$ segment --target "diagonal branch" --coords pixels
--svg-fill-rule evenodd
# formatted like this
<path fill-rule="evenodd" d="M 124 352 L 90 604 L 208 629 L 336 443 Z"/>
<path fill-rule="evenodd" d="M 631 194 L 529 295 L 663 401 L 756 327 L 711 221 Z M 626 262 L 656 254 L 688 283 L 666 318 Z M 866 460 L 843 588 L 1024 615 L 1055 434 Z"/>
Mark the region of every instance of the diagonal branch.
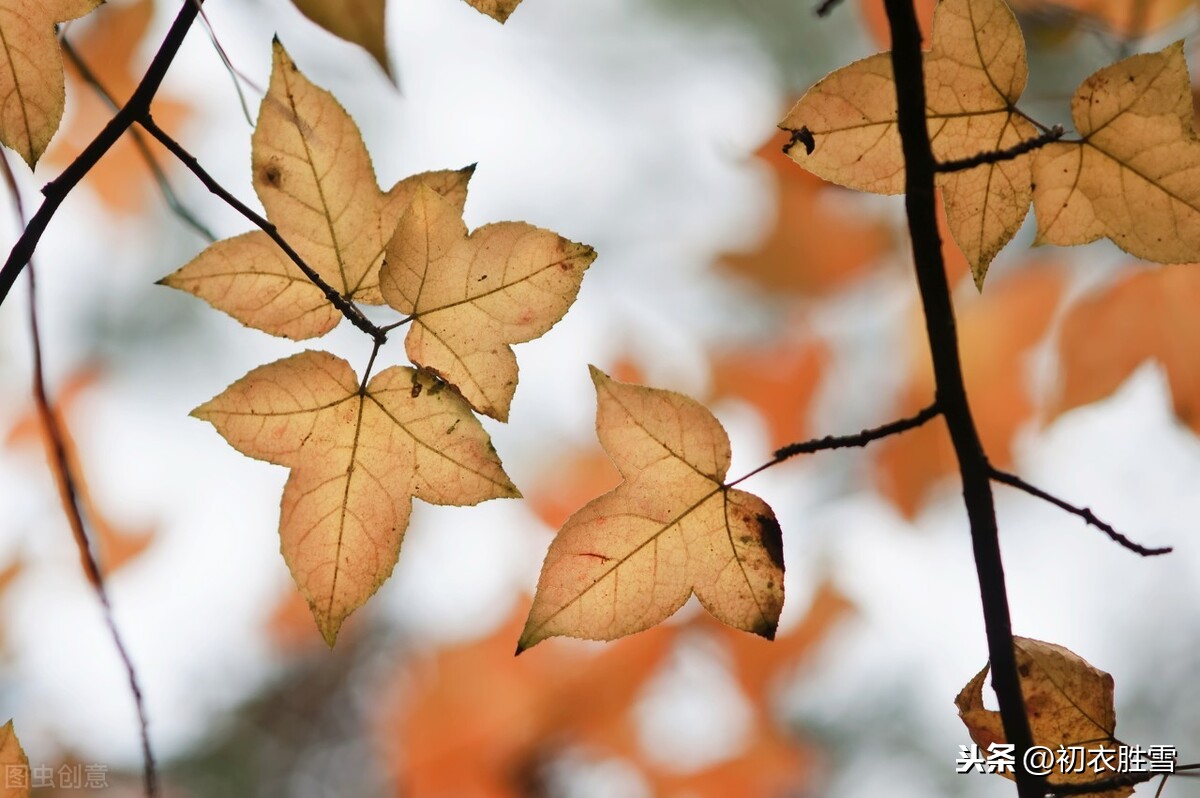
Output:
<path fill-rule="evenodd" d="M 1125 548 L 1143 556 L 1155 556 L 1169 553 L 1173 551 L 1172 547 L 1149 548 L 1134 542 L 1094 515 L 1090 508 L 1079 508 L 1025 481 L 1016 475 L 991 467 L 991 476 L 993 480 L 1021 490 L 1030 495 L 1050 503 L 1069 513 L 1080 517 L 1088 524 L 1102 531 L 1111 539 Z"/>
<path fill-rule="evenodd" d="M 304 274 L 353 325 L 369 335 L 380 345 L 387 340 L 387 329 L 381 328 L 370 321 L 353 302 L 344 297 L 312 268 L 301 257 L 279 233 L 275 225 L 254 211 L 229 192 L 199 164 L 198 160 L 179 143 L 159 127 L 147 112 L 138 118 L 137 123 L 169 150 L 179 160 L 213 193 L 266 233 Z"/>
<path fill-rule="evenodd" d="M 959 466 L 979 585 L 992 677 L 1006 739 L 1015 748 L 1015 778 L 1020 798 L 1040 798 L 1046 793 L 1044 777 L 1031 774 L 1025 765 L 1025 754 L 1034 745 L 1017 670 L 1010 613 L 991 486 L 991 473 L 968 402 L 960 360 L 956 324 L 941 251 L 934 195 L 935 167 L 926 118 L 926 99 L 921 36 L 912 0 L 884 0 L 892 36 L 891 56 L 897 97 L 898 125 L 905 166 L 905 202 L 917 280 L 924 313 L 936 388 L 936 399 L 943 412 Z"/>
<path fill-rule="evenodd" d="M 0 271 L 0 306 L 4 302 L 16 280 L 31 258 L 40 240 L 63 201 L 120 137 L 131 127 L 138 117 L 147 112 L 151 101 L 158 90 L 169 67 L 176 56 L 188 31 L 195 20 L 203 0 L 184 0 L 181 8 L 141 81 L 127 102 L 74 161 L 55 179 L 42 188 L 43 202 L 25 227 Z"/>
<path fill-rule="evenodd" d="M 173 213 L 201 236 L 211 243 L 216 241 L 216 236 L 180 201 L 163 170 L 152 152 L 140 130 L 131 127 L 128 132 L 141 157 L 150 171 L 166 203 Z M 66 38 L 62 37 L 60 41 L 64 53 L 79 73 L 80 77 L 93 89 L 100 98 L 114 110 L 119 110 L 119 104 L 93 71 Z"/>
<path fill-rule="evenodd" d="M 907 431 L 921 426 L 939 415 L 941 411 L 935 402 L 910 417 L 904 418 L 873 428 L 863 430 L 857 433 L 840 436 L 828 435 L 824 437 L 787 445 L 775 451 L 773 459 L 727 485 L 731 487 L 766 469 L 797 455 L 844 448 L 858 448 L 867 446 L 871 442 Z"/>
<path fill-rule="evenodd" d="M 984 151 L 968 158 L 936 163 L 934 168 L 937 173 L 948 173 L 968 170 L 981 165 L 996 163 L 1011 160 L 1060 139 L 1066 133 L 1061 125 L 1054 125 L 1036 137 L 1022 141 L 1010 147 L 998 150 Z"/>
<path fill-rule="evenodd" d="M 158 796 L 156 765 L 148 730 L 148 717 L 140 684 L 132 659 L 116 624 L 104 578 L 91 547 L 80 504 L 76 481 L 67 452 L 66 435 L 50 401 L 45 385 L 41 339 L 37 311 L 37 285 L 34 265 L 31 259 L 28 264 L 28 304 L 32 349 L 33 391 L 36 408 L 48 441 L 48 461 L 61 495 L 65 513 L 79 552 L 86 578 L 96 594 L 101 606 L 103 618 L 126 673 L 138 719 L 143 757 L 144 792 L 147 798 Z M 0 153 L 0 165 L 13 198 L 17 217 L 23 228 L 26 223 L 24 203 L 5 154 Z"/>

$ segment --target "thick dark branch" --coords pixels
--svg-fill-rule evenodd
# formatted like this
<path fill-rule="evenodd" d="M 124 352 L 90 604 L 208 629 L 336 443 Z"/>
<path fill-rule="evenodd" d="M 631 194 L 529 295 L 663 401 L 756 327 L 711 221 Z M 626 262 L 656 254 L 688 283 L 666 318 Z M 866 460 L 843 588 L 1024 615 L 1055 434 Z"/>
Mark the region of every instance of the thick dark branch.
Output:
<path fill-rule="evenodd" d="M 36 272 L 31 259 L 28 265 L 28 304 L 32 350 L 33 390 L 35 405 L 46 436 L 48 462 L 60 492 L 65 513 L 79 552 L 82 568 L 101 605 L 103 618 L 125 670 L 132 694 L 138 719 L 143 757 L 144 794 L 149 798 L 158 795 L 156 765 L 149 737 L 148 717 L 136 670 L 115 621 L 104 578 L 91 546 L 82 512 L 76 478 L 68 455 L 67 436 L 51 403 L 45 385 L 42 346 L 37 310 L 37 291 Z M 27 224 L 23 200 L 6 157 L 0 152 L 0 165 L 13 198 L 17 217 L 22 227 Z"/>
<path fill-rule="evenodd" d="M 279 233 L 276 226 L 243 203 L 228 191 L 200 165 L 197 159 L 180 144 L 156 124 L 147 112 L 137 120 L 140 125 L 174 155 L 213 193 L 266 233 L 305 275 L 353 325 L 369 335 L 378 343 L 386 342 L 387 332 L 367 319 L 355 304 L 344 297 L 305 262 Z"/>
<path fill-rule="evenodd" d="M 991 467 L 991 475 L 994 480 L 1018 489 L 1030 495 L 1048 502 L 1067 512 L 1082 518 L 1086 523 L 1104 532 L 1109 538 L 1127 549 L 1143 556 L 1152 556 L 1166 554 L 1173 551 L 1172 547 L 1149 548 L 1136 543 L 1117 531 L 1110 525 L 1097 518 L 1089 507 L 1079 508 L 1026 482 L 1018 476 Z"/>
<path fill-rule="evenodd" d="M 935 165 L 935 171 L 941 173 L 948 173 L 968 170 L 981 165 L 996 163 L 1011 160 L 1061 138 L 1064 134 L 1064 128 L 1060 125 L 1055 125 L 1034 138 L 1025 140 L 1008 148 L 981 152 L 968 158 L 944 162 L 940 162 Z"/>
<path fill-rule="evenodd" d="M 941 413 L 935 402 L 912 416 L 901 419 L 873 428 L 863 430 L 857 433 L 840 436 L 827 436 L 817 439 L 790 444 L 775 450 L 773 459 L 729 484 L 733 486 L 766 469 L 800 454 L 808 454 L 828 450 L 864 447 L 874 441 L 891 436 L 922 426 Z"/>
<path fill-rule="evenodd" d="M 211 243 L 216 241 L 216 237 L 190 210 L 186 208 L 175 193 L 166 175 L 157 161 L 140 130 L 132 128 L 127 131 L 152 175 L 167 205 L 175 215 L 192 228 L 202 237 Z M 120 105 L 65 37 L 60 40 L 64 54 L 79 73 L 80 77 L 91 87 L 102 100 L 114 110 L 119 110 Z"/>
<path fill-rule="evenodd" d="M 129 100 L 92 141 L 58 177 L 43 188 L 44 200 L 14 245 L 4 265 L 0 270 L 0 305 L 4 302 L 19 275 L 32 256 L 41 238 L 58 209 L 69 194 L 138 117 L 147 112 L 150 104 L 198 13 L 203 0 L 184 0 L 182 7 L 138 86 Z"/>
<path fill-rule="evenodd" d="M 1041 798 L 1045 792 L 1045 778 L 1033 775 L 1024 766 L 1025 754 L 1033 744 L 1017 670 L 1010 615 L 987 459 L 982 448 L 967 399 L 958 348 L 956 325 L 942 255 L 937 223 L 934 191 L 935 163 L 928 134 L 921 34 L 911 0 L 884 0 L 893 42 L 891 55 L 897 95 L 898 124 L 905 164 L 906 207 L 916 273 L 924 313 L 936 387 L 936 400 L 943 413 L 959 465 L 981 597 L 992 677 L 1005 735 L 1015 749 L 1015 777 L 1020 798 Z"/>

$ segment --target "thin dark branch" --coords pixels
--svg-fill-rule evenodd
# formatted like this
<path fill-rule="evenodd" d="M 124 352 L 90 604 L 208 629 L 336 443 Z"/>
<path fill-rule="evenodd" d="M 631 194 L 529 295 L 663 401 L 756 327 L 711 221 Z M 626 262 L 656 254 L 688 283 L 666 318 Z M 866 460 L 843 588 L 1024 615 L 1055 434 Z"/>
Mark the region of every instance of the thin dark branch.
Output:
<path fill-rule="evenodd" d="M 773 459 L 734 481 L 729 483 L 727 487 L 735 485 L 761 472 L 794 456 L 828 450 L 863 447 L 874 441 L 901 433 L 922 426 L 941 413 L 935 402 L 914 415 L 852 434 L 840 436 L 827 436 L 817 439 L 790 444 L 775 451 Z"/>
<path fill-rule="evenodd" d="M 4 302 L 19 275 L 32 256 L 41 238 L 58 209 L 69 194 L 138 117 L 146 113 L 153 98 L 197 15 L 201 0 L 184 0 L 181 8 L 141 81 L 126 104 L 121 109 L 61 174 L 42 189 L 43 201 L 12 248 L 4 265 L 0 270 L 0 306 Z"/>
<path fill-rule="evenodd" d="M 1125 548 L 1143 556 L 1153 556 L 1166 554 L 1173 551 L 1173 547 L 1163 547 L 1149 548 L 1134 542 L 1094 515 L 1091 509 L 1086 507 L 1082 508 L 1073 505 L 1028 483 L 1016 475 L 991 467 L 992 479 L 1020 490 L 1030 495 L 1050 503 L 1069 513 L 1080 517 L 1088 524 L 1102 531 L 1111 539 Z"/>
<path fill-rule="evenodd" d="M 203 168 L 192 154 L 156 124 L 147 112 L 137 119 L 138 123 L 174 155 L 213 193 L 266 233 L 305 275 L 350 322 L 378 342 L 386 341 L 387 332 L 367 319 L 355 304 L 344 297 L 305 262 L 279 233 L 276 226 L 236 198 Z"/>
<path fill-rule="evenodd" d="M 935 165 L 935 171 L 941 173 L 948 173 L 968 170 L 981 165 L 996 163 L 1011 160 L 1061 138 L 1064 134 L 1064 128 L 1060 125 L 1054 125 L 1046 131 L 1033 138 L 1025 140 L 1007 148 L 981 152 L 968 158 L 944 162 L 940 162 Z"/>
<path fill-rule="evenodd" d="M 836 6 L 840 4 L 841 0 L 822 0 L 815 10 L 816 15 L 819 17 L 824 17 L 829 15 Z"/>
<path fill-rule="evenodd" d="M 961 365 L 955 317 L 942 256 L 935 201 L 935 163 L 928 131 L 921 33 L 912 0 L 884 0 L 892 38 L 891 56 L 897 100 L 897 123 L 905 164 L 905 202 L 916 276 L 922 302 L 936 388 L 936 400 L 943 413 L 957 460 L 969 523 L 992 676 L 1005 737 L 1014 746 L 1015 778 L 1020 798 L 1041 798 L 1047 790 L 1044 777 L 1030 773 L 1023 762 L 1033 740 L 1020 684 L 988 462 L 968 402 Z"/>
<path fill-rule="evenodd" d="M 143 775 L 145 795 L 149 798 L 158 796 L 156 766 L 149 735 L 148 715 L 136 670 L 115 620 L 103 575 L 93 552 L 80 505 L 77 483 L 67 451 L 66 434 L 53 408 L 45 385 L 42 346 L 37 310 L 37 284 L 34 264 L 31 259 L 28 264 L 28 306 L 32 348 L 33 390 L 35 404 L 46 435 L 49 465 L 59 488 L 65 513 L 79 552 L 86 578 L 96 594 L 102 610 L 103 618 L 127 675 L 138 719 L 143 757 Z M 17 217 L 23 230 L 27 224 L 23 200 L 6 156 L 0 151 L 0 165 L 13 198 Z"/>
<path fill-rule="evenodd" d="M 199 11 L 202 23 L 219 57 L 230 76 L 244 116 L 248 124 L 253 127 L 255 123 L 241 86 L 241 81 L 245 82 L 261 95 L 265 92 L 235 67 L 217 37 L 214 28 L 201 7 Z M 192 2 L 202 2 L 202 0 L 192 0 Z"/>
<path fill-rule="evenodd" d="M 180 201 L 168 179 L 148 145 L 141 131 L 131 127 L 128 132 L 152 175 L 167 205 L 175 215 L 192 228 L 202 237 L 211 243 L 216 241 L 217 237 Z M 62 37 L 60 41 L 64 53 L 79 73 L 81 78 L 114 110 L 119 109 L 119 104 L 66 38 Z"/>

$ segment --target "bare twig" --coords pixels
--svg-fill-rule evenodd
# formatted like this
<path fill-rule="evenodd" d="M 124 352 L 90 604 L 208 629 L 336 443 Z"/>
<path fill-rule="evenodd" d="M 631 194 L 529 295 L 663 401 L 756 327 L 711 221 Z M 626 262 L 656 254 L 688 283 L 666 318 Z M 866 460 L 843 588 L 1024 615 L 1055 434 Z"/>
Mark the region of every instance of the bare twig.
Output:
<path fill-rule="evenodd" d="M 1143 556 L 1155 556 L 1169 553 L 1173 551 L 1172 547 L 1149 548 L 1136 543 L 1117 531 L 1110 525 L 1097 518 L 1090 508 L 1081 508 L 1073 505 L 1028 483 L 1016 475 L 991 467 L 991 475 L 993 480 L 1021 490 L 1030 495 L 1050 503 L 1065 511 L 1081 518 L 1088 524 L 1102 531 L 1111 539 L 1125 548 Z"/>
<path fill-rule="evenodd" d="M 1045 778 L 1031 773 L 1024 764 L 1025 754 L 1034 745 L 1017 670 L 1011 619 L 997 527 L 989 466 L 968 402 L 961 365 L 955 318 L 942 256 L 935 204 L 935 167 L 926 118 L 926 98 L 921 35 L 912 0 L 884 0 L 892 38 L 891 56 L 897 101 L 897 120 L 905 166 L 905 202 L 917 281 L 922 302 L 936 388 L 936 400 L 943 413 L 958 463 L 978 578 L 992 677 L 1005 737 L 1015 748 L 1015 778 L 1020 798 L 1042 798 L 1046 791 Z"/>
<path fill-rule="evenodd" d="M 857 433 L 841 436 L 827 436 L 817 439 L 790 444 L 775 451 L 773 459 L 727 485 L 729 487 L 737 484 L 761 472 L 794 456 L 828 450 L 864 447 L 872 442 L 919 427 L 941 413 L 935 402 L 913 416 L 901 419 L 873 428 L 863 430 Z"/>
<path fill-rule="evenodd" d="M 274 224 L 254 211 L 234 196 L 204 169 L 193 155 L 155 123 L 147 111 L 136 121 L 152 136 L 166 147 L 178 159 L 213 193 L 266 233 L 305 275 L 351 323 L 380 343 L 386 341 L 387 331 L 368 320 L 354 303 L 344 297 L 303 260 L 280 234 Z"/>
<path fill-rule="evenodd" d="M 941 173 L 948 173 L 968 170 L 981 165 L 996 163 L 1011 160 L 1061 138 L 1064 134 L 1064 128 L 1060 125 L 1054 125 L 1043 133 L 1033 138 L 1025 140 L 1007 148 L 981 152 L 968 158 L 944 162 L 935 163 L 935 171 Z"/>
<path fill-rule="evenodd" d="M 197 15 L 202 0 L 184 0 L 181 8 L 141 81 L 126 104 L 57 178 L 42 188 L 43 202 L 25 227 L 0 271 L 0 306 L 4 302 L 17 278 L 32 256 L 41 238 L 58 209 L 69 194 L 138 117 L 147 112 L 150 104 Z"/>
<path fill-rule="evenodd" d="M 265 92 L 234 66 L 217 37 L 215 31 L 203 9 L 200 7 L 199 11 L 202 24 L 206 31 L 215 50 L 232 80 L 245 119 L 250 126 L 254 127 L 254 119 L 242 90 L 240 80 L 244 82 L 260 94 Z M 191 0 L 195 3 L 202 2 L 202 0 Z"/>
<path fill-rule="evenodd" d="M 815 10 L 815 14 L 819 17 L 824 17 L 830 14 L 835 7 L 840 4 L 841 0 L 822 0 Z"/>
<path fill-rule="evenodd" d="M 143 776 L 145 795 L 150 798 L 158 795 L 156 766 L 149 736 L 148 717 L 136 670 L 116 623 L 103 575 L 92 549 L 81 509 L 76 481 L 67 452 L 66 436 L 54 411 L 45 386 L 42 347 L 37 311 L 37 287 L 35 267 L 31 259 L 28 263 L 28 295 L 32 356 L 34 401 L 47 438 L 49 464 L 60 492 L 65 513 L 79 552 L 85 575 L 100 603 L 104 620 L 127 675 L 138 718 L 143 758 Z M 0 151 L 0 165 L 13 198 L 19 223 L 24 230 L 27 224 L 24 204 L 6 155 Z"/>
<path fill-rule="evenodd" d="M 151 151 L 141 131 L 131 127 L 128 132 L 153 177 L 168 206 L 174 214 L 209 242 L 215 242 L 217 238 L 193 213 L 182 204 L 154 155 Z M 120 106 L 64 35 L 60 40 L 63 51 L 83 79 L 112 109 L 117 110 Z"/>

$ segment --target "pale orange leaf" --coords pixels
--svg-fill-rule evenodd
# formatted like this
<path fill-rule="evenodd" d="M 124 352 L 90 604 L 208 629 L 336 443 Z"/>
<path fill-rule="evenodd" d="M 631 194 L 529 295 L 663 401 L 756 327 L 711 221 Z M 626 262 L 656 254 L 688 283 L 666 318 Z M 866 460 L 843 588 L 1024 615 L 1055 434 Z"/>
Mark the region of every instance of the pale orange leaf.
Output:
<path fill-rule="evenodd" d="M 309 351 L 253 370 L 192 414 L 213 424 L 232 446 L 249 456 L 292 468 L 282 499 L 280 529 L 282 553 L 328 644 L 333 645 L 342 620 L 367 600 L 389 576 L 396 562 L 414 496 L 435 504 L 471 505 L 492 498 L 520 495 L 504 473 L 485 431 L 460 396 L 430 375 L 409 368 L 393 367 L 376 374 L 361 390 L 350 365 L 328 353 Z"/>
<path fill-rule="evenodd" d="M 546 557 L 534 602 L 517 650 L 526 649 L 548 637 L 558 635 L 609 640 L 649 628 L 677 611 L 693 592 L 713 615 L 726 624 L 770 638 L 774 635 L 783 601 L 783 566 L 781 532 L 772 510 L 759 497 L 723 485 L 730 458 L 728 436 L 712 414 L 698 403 L 680 394 L 616 382 L 592 367 L 598 397 L 597 434 L 624 479 L 621 485 L 578 510 L 558 533 Z"/>
<path fill-rule="evenodd" d="M 389 305 L 412 318 L 405 349 L 413 362 L 431 370 L 456 387 L 478 412 L 506 421 L 518 378 L 516 359 L 509 345 L 540 337 L 563 316 L 577 295 L 584 272 L 596 256 L 591 247 L 571 242 L 554 233 L 516 221 L 488 224 L 469 234 L 458 209 L 432 189 L 421 186 L 396 227 L 380 277 L 380 288 Z"/>
<path fill-rule="evenodd" d="M 943 0 L 935 11 L 930 49 L 925 56 L 928 127 L 935 157 L 940 161 L 965 159 L 984 151 L 1002 149 L 1034 137 L 1038 131 L 1014 106 L 1025 86 L 1028 74 L 1024 43 L 1017 22 L 1003 0 Z M 897 124 L 896 96 L 889 53 L 877 54 L 836 71 L 812 87 L 780 124 L 783 129 L 810 134 L 812 151 L 798 140 L 788 152 L 797 163 L 824 178 L 860 190 L 889 194 L 904 191 L 904 164 Z M 1032 194 L 1030 155 L 1026 155 L 957 172 L 939 174 L 950 231 L 971 264 L 976 284 L 981 287 L 991 260 L 1018 230 L 1028 210 Z"/>
<path fill-rule="evenodd" d="M 1016 636 L 1013 640 L 1021 686 L 1034 744 L 1056 750 L 1061 747 L 1084 746 L 1090 750 L 1105 744 L 1112 749 L 1116 748 L 1115 731 L 1114 684 L 1111 675 L 1095 668 L 1077 655 L 1058 645 Z M 999 713 L 983 706 L 983 688 L 989 669 L 986 665 L 962 690 L 955 700 L 960 716 L 974 741 L 985 749 L 992 743 L 1004 743 L 1006 739 Z M 1081 772 L 1052 772 L 1048 783 L 1061 785 L 1093 782 L 1113 775 L 1109 770 L 1093 771 L 1089 766 Z M 1089 798 L 1124 798 L 1134 792 L 1133 787 L 1122 787 L 1102 792 L 1088 793 Z M 1003 773 L 1006 778 L 1013 778 L 1012 773 Z"/>
<path fill-rule="evenodd" d="M 1112 32 L 1120 36 L 1134 38 L 1167 25 L 1179 18 L 1187 9 L 1195 6 L 1195 0 L 1010 0 L 1012 7 L 1027 13 L 1050 12 L 1058 14 L 1065 12 L 1099 21 Z"/>
<path fill-rule="evenodd" d="M 1181 41 L 1159 52 L 1133 56 L 1096 72 L 1082 83 L 1072 99 L 1072 117 L 1082 141 L 1047 145 L 1034 158 L 1034 202 L 1038 224 L 1037 244 L 1078 245 L 1105 237 L 1135 256 L 1160 263 L 1187 262 L 1200 258 L 1200 183 L 1194 178 L 1200 171 L 1200 142 L 1194 133 L 1192 95 Z"/>
<path fill-rule="evenodd" d="M 19 154 L 31 168 L 36 165 L 58 128 L 65 108 L 65 82 L 62 58 L 55 32 L 55 14 L 65 10 L 52 7 L 45 7 L 40 0 L 0 0 L 0 142 Z"/>
<path fill-rule="evenodd" d="M 522 0 L 466 0 L 466 2 L 481 12 L 493 18 L 502 23 L 504 23 L 517 7 Z"/>
<path fill-rule="evenodd" d="M 0 798 L 27 798 L 31 793 L 30 769 L 28 759 L 15 732 L 13 721 L 10 720 L 0 728 L 0 768 L 5 774 L 5 778 L 0 788 Z"/>
<path fill-rule="evenodd" d="M 774 227 L 760 245 L 750 252 L 724 254 L 721 263 L 733 273 L 746 277 L 769 291 L 784 291 L 805 295 L 822 295 L 843 287 L 864 275 L 892 246 L 891 236 L 882 221 L 830 200 L 849 199 L 849 193 L 794 165 L 781 151 L 786 138 L 778 135 L 760 149 L 756 157 L 770 167 L 777 185 Z"/>

